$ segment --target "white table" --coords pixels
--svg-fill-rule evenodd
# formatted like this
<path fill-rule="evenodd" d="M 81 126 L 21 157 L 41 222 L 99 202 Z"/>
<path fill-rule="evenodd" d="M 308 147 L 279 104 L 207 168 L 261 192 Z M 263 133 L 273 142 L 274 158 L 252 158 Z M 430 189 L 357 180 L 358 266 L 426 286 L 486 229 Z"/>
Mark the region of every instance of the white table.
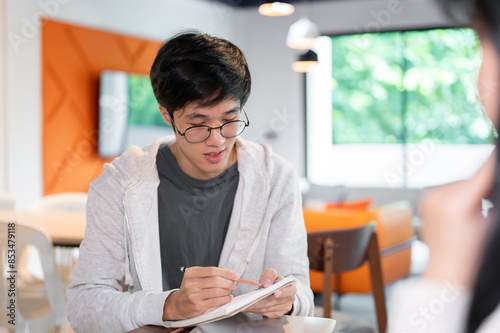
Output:
<path fill-rule="evenodd" d="M 47 232 L 55 246 L 79 246 L 84 237 L 86 221 L 85 213 L 77 212 L 24 212 L 13 210 L 0 209 L 0 220 L 18 222 L 39 227 Z"/>

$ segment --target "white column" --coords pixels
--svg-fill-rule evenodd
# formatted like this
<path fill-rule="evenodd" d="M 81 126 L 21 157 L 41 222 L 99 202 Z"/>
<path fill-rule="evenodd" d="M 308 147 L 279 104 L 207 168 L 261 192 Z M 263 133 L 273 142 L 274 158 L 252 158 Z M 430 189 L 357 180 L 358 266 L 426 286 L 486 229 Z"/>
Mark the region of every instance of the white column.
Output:
<path fill-rule="evenodd" d="M 0 192 L 4 192 L 8 191 L 7 184 L 7 177 L 8 179 L 6 159 L 7 133 L 6 94 L 7 81 L 6 70 L 6 49 L 7 45 L 6 32 L 6 0 L 0 0 Z"/>

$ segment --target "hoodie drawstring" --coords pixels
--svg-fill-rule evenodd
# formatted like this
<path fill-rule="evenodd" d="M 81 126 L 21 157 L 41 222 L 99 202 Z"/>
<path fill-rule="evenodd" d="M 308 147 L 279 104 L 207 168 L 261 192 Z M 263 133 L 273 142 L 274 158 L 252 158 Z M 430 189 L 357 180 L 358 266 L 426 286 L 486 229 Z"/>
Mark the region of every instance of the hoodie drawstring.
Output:
<path fill-rule="evenodd" d="M 128 249 L 128 220 L 127 211 L 125 203 L 125 194 L 123 194 L 122 199 L 124 210 L 124 218 L 125 220 L 123 234 L 124 232 L 124 245 L 125 253 L 124 270 L 125 278 L 124 282 L 126 286 L 127 285 L 131 288 L 134 286 L 133 281 L 130 270 L 130 265 Z"/>

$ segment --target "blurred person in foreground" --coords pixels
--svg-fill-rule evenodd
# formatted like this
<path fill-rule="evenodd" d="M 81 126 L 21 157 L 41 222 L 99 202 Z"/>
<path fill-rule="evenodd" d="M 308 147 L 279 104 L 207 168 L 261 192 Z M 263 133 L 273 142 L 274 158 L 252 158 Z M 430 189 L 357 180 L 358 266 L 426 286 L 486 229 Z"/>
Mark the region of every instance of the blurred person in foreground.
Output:
<path fill-rule="evenodd" d="M 104 167 L 105 171 L 90 185 L 87 206 L 87 225 L 72 283 L 67 289 L 69 322 L 77 332 L 126 332 L 145 325 L 163 325 L 165 321 L 175 321 L 194 317 L 231 301 L 233 297 L 258 288 L 234 282 L 239 278 L 259 282 L 267 287 L 284 276 L 294 275 L 296 283 L 282 289 L 250 306 L 244 311 L 272 318 L 278 318 L 286 314 L 307 316 L 313 313 L 313 297 L 308 276 L 307 237 L 303 218 L 298 178 L 293 167 L 264 144 L 257 144 L 238 137 L 250 123 L 244 106 L 250 94 L 251 80 L 249 68 L 241 50 L 229 41 L 197 32 L 187 32 L 173 37 L 160 48 L 150 71 L 151 82 L 163 120 L 174 129 L 175 135 L 162 138 L 142 148 L 133 146 Z"/>
<path fill-rule="evenodd" d="M 433 190 L 426 195 L 422 204 L 422 218 L 424 222 L 422 234 L 423 239 L 430 247 L 430 259 L 428 268 L 421 278 L 399 283 L 392 296 L 391 309 L 389 313 L 389 333 L 448 333 L 496 333 L 500 332 L 500 227 L 498 209 L 500 205 L 500 190 L 498 152 L 498 147 L 480 170 L 471 179 L 443 186 Z M 473 26 L 479 37 L 483 55 L 483 61 L 478 80 L 479 94 L 487 115 L 498 130 L 498 117 L 500 110 L 500 0 L 441 0 L 447 12 L 457 18 L 465 16 L 472 19 Z M 496 207 L 484 218 L 481 207 L 482 198 L 489 198 Z"/>

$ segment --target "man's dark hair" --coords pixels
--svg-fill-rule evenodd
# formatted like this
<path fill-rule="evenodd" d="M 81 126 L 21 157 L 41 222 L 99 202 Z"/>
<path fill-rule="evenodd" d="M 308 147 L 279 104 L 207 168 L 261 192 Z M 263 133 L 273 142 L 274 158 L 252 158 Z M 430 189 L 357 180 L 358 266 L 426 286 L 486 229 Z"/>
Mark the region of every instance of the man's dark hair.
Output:
<path fill-rule="evenodd" d="M 197 102 L 201 106 L 211 106 L 228 99 L 239 101 L 241 106 L 245 104 L 249 96 L 251 88 L 251 77 L 247 62 L 241 50 L 229 41 L 197 32 L 185 32 L 173 37 L 165 42 L 160 49 L 151 67 L 150 78 L 154 93 L 158 103 L 166 108 L 172 118 L 173 112 L 182 108 L 188 103 Z"/>

